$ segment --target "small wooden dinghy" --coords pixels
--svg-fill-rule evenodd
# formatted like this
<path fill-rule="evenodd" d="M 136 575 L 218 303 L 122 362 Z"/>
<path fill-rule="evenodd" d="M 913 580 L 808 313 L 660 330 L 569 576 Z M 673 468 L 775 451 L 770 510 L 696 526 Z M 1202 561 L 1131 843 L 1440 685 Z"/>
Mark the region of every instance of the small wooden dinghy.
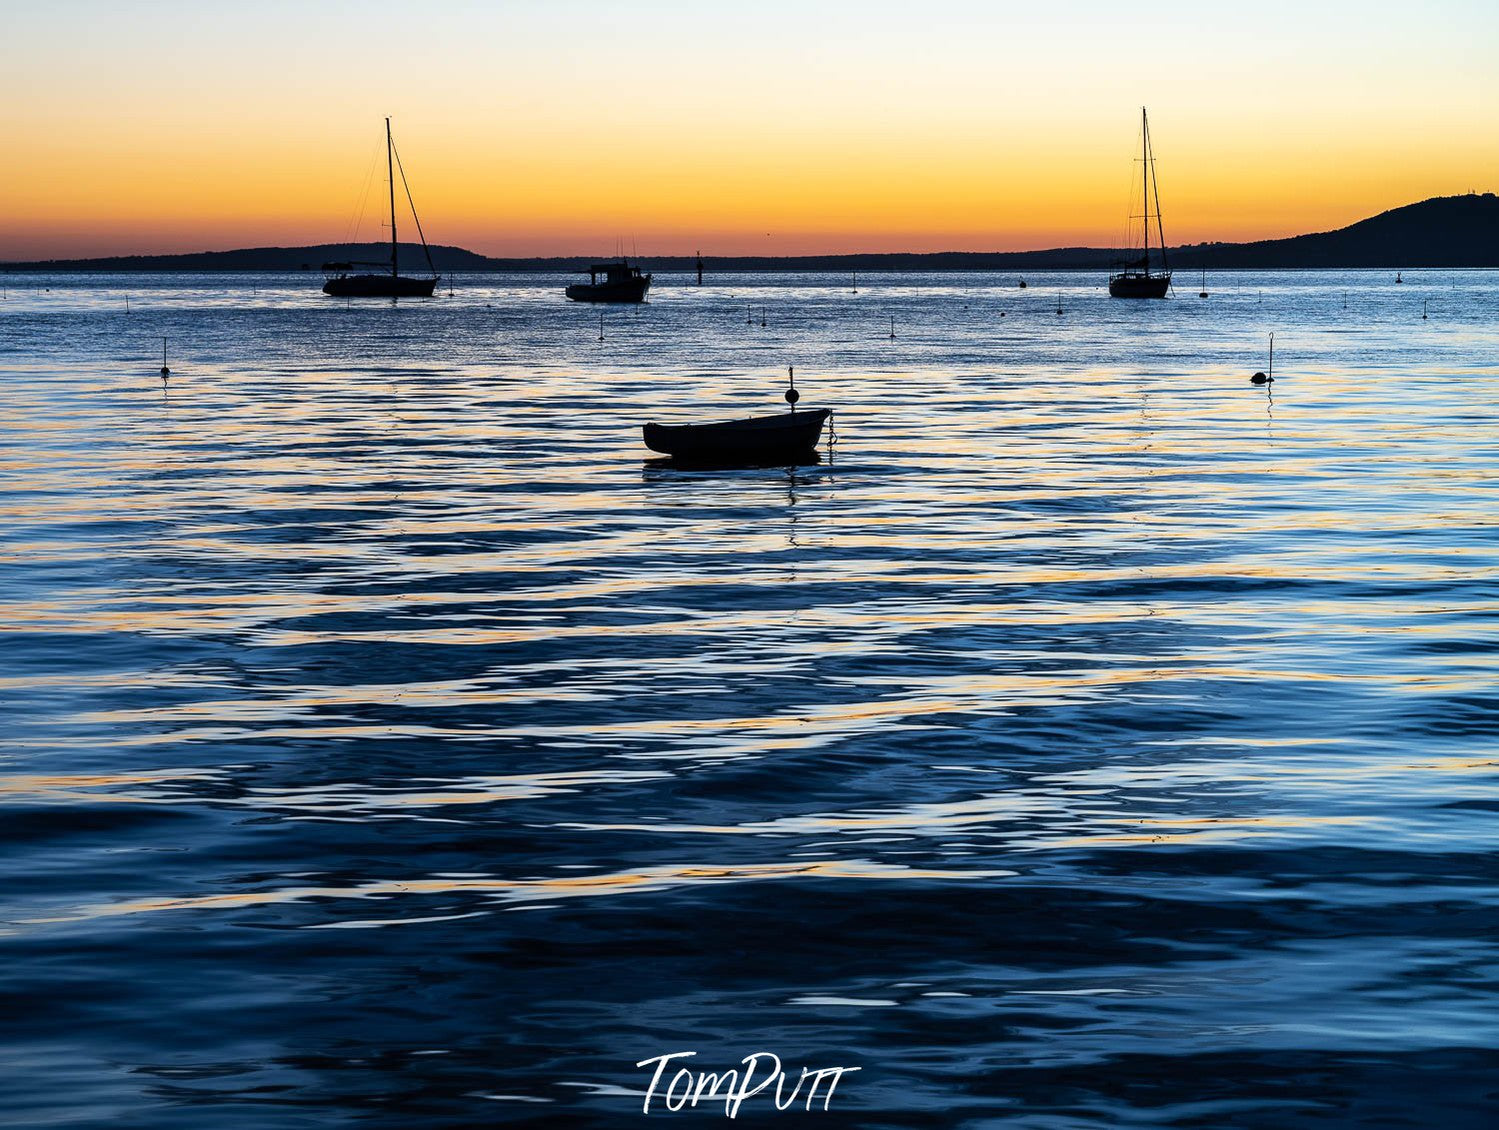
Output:
<path fill-rule="evenodd" d="M 643 429 L 644 442 L 651 450 L 680 459 L 701 462 L 777 461 L 815 456 L 824 424 L 832 412 L 826 409 L 815 409 L 729 421 L 701 424 L 676 425 L 644 424 Z"/>
<path fill-rule="evenodd" d="M 784 395 L 792 411 L 773 415 L 701 424 L 667 425 L 648 423 L 643 426 L 644 443 L 652 450 L 683 461 L 709 464 L 754 463 L 767 464 L 816 459 L 823 426 L 832 414 L 829 409 L 796 410 L 800 395 L 794 384 L 794 369 L 788 368 L 788 386 Z"/>

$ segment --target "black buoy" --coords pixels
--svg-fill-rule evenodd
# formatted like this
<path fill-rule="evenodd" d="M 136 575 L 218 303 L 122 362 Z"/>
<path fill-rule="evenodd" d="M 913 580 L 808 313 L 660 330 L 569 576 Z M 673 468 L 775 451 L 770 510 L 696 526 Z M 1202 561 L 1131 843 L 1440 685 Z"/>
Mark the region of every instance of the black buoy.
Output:
<path fill-rule="evenodd" d="M 747 302 L 746 311 L 746 324 L 753 324 L 753 321 L 751 309 L 751 305 Z"/>
<path fill-rule="evenodd" d="M 1018 288 L 1023 289 L 1027 288 L 1027 283 L 1024 278 L 1020 278 L 1018 285 Z"/>
<path fill-rule="evenodd" d="M 762 304 L 762 316 L 760 321 L 760 325 L 764 328 L 767 324 L 766 317 L 766 309 Z"/>
<path fill-rule="evenodd" d="M 1062 302 L 1061 295 L 1059 292 L 1058 297 L 1058 303 L 1056 311 L 1056 314 L 1060 316 L 1064 313 Z"/>
<path fill-rule="evenodd" d="M 1423 299 L 1423 310 L 1422 319 L 1426 321 L 1428 317 L 1427 310 L 1427 300 Z"/>
<path fill-rule="evenodd" d="M 1263 385 L 1273 382 L 1273 342 L 1274 336 L 1272 332 L 1269 336 L 1269 373 L 1262 371 L 1258 371 L 1253 374 L 1251 378 L 1251 382 L 1258 385 Z"/>
<path fill-rule="evenodd" d="M 1397 272 L 1397 279 L 1395 280 L 1396 284 L 1403 284 L 1403 278 L 1401 272 Z"/>
<path fill-rule="evenodd" d="M 162 338 L 163 344 L 162 365 L 159 371 L 161 376 L 165 378 L 169 376 L 171 372 L 167 364 L 167 353 L 166 336 Z"/>
<path fill-rule="evenodd" d="M 785 399 L 791 407 L 791 411 L 795 412 L 800 396 L 794 385 L 794 366 L 788 366 L 788 387 L 784 394 Z"/>
<path fill-rule="evenodd" d="M 892 340 L 896 338 L 895 325 L 895 320 L 892 315 L 890 320 L 891 324 L 890 334 L 889 336 Z"/>

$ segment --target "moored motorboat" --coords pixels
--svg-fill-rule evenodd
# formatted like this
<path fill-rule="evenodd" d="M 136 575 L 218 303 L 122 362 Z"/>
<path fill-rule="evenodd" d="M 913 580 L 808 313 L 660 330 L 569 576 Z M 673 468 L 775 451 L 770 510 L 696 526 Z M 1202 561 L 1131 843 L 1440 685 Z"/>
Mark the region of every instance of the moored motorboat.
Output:
<path fill-rule="evenodd" d="M 589 267 L 590 283 L 568 285 L 565 290 L 566 297 L 575 301 L 617 303 L 638 303 L 644 300 L 652 280 L 652 274 L 642 272 L 638 266 L 631 266 L 626 258 L 617 261 L 594 264 Z"/>

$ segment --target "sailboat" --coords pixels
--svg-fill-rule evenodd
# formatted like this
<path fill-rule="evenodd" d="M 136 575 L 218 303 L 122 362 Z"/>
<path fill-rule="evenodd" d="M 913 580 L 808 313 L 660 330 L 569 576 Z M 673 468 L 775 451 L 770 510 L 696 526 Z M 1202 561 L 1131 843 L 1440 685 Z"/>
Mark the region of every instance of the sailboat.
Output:
<path fill-rule="evenodd" d="M 439 278 L 431 258 L 402 168 L 401 176 L 427 261 L 430 277 L 412 277 L 399 275 L 397 231 L 394 188 L 394 177 L 399 158 L 395 157 L 389 116 L 385 119 L 387 140 L 387 159 L 389 186 L 391 251 L 388 273 L 349 273 L 356 266 L 378 266 L 374 263 L 327 263 L 323 269 L 339 272 L 326 279 L 323 289 L 324 294 L 340 297 L 431 297 Z"/>
<path fill-rule="evenodd" d="M 1112 297 L 1135 298 L 1164 298 L 1170 286 L 1172 277 L 1167 265 L 1165 244 L 1146 111 L 1142 106 L 1142 173 L 1144 193 L 1143 232 L 1142 256 L 1138 259 L 1127 262 L 1109 275 L 1109 292 Z M 1152 216 L 1152 189 L 1155 203 L 1154 217 L 1157 228 L 1161 270 L 1153 273 L 1151 269 L 1149 232 Z"/>

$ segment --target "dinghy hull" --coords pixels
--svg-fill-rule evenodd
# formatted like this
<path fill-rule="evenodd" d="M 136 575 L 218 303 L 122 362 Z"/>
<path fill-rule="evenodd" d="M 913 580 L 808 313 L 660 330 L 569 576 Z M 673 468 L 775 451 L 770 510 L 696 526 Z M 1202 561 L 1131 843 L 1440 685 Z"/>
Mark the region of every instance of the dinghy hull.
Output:
<path fill-rule="evenodd" d="M 824 424 L 831 415 L 831 410 L 819 409 L 708 424 L 684 425 L 645 424 L 643 428 L 644 443 L 652 450 L 683 461 L 706 463 L 771 463 L 815 456 Z"/>

